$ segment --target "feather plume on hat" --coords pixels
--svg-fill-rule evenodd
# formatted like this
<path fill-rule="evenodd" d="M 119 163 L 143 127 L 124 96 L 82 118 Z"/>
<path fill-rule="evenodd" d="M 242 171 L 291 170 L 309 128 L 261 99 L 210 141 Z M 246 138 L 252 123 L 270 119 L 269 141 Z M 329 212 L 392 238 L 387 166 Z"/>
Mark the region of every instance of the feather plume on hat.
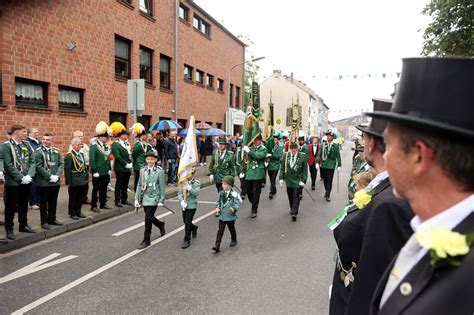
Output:
<path fill-rule="evenodd" d="M 111 129 L 114 136 L 117 137 L 121 135 L 122 134 L 128 134 L 128 133 L 125 126 L 121 123 L 116 121 L 117 122 L 113 122 L 110 126 L 110 130 Z"/>
<path fill-rule="evenodd" d="M 110 128 L 109 127 L 104 121 L 100 121 L 97 125 L 95 131 L 95 132 L 98 137 L 103 136 L 109 136 L 110 132 Z"/>
<path fill-rule="evenodd" d="M 140 123 L 137 122 L 130 128 L 134 136 L 139 137 L 145 134 L 146 134 L 146 130 L 144 126 Z"/>

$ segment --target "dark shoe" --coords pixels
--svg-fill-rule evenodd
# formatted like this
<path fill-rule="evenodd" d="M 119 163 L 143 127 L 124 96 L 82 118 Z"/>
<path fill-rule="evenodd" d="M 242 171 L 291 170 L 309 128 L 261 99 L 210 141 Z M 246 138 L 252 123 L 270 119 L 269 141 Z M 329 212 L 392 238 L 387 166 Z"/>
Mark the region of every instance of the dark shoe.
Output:
<path fill-rule="evenodd" d="M 104 206 L 100 206 L 100 210 L 101 209 L 109 210 L 112 209 L 112 208 L 106 205 L 102 205 Z"/>
<path fill-rule="evenodd" d="M 271 194 L 269 194 L 269 199 L 273 199 L 273 195 Z"/>
<path fill-rule="evenodd" d="M 71 219 L 75 220 L 79 220 L 79 217 L 74 215 L 75 216 L 71 216 Z"/>
<path fill-rule="evenodd" d="M 54 221 L 49 222 L 49 225 L 61 226 L 64 224 L 56 220 Z"/>
<path fill-rule="evenodd" d="M 166 234 L 165 227 L 165 222 L 160 222 L 159 228 L 160 230 L 161 236 L 164 236 Z"/>
<path fill-rule="evenodd" d="M 10 240 L 15 240 L 16 238 L 14 234 L 13 230 L 9 230 L 11 231 L 6 231 L 6 238 Z"/>
<path fill-rule="evenodd" d="M 49 230 L 50 230 L 50 226 L 49 225 L 45 223 L 46 224 L 43 224 L 41 225 L 42 229 Z"/>
<path fill-rule="evenodd" d="M 231 242 L 229 246 L 232 247 L 236 246 L 237 244 L 237 240 L 231 240 Z"/>
<path fill-rule="evenodd" d="M 77 216 L 80 218 L 85 218 L 87 217 L 83 214 L 81 213 Z"/>
<path fill-rule="evenodd" d="M 326 201 L 329 202 L 331 201 L 329 196 L 326 196 Z"/>
<path fill-rule="evenodd" d="M 315 189 L 314 185 L 313 187 L 310 188 L 314 191 Z"/>
<path fill-rule="evenodd" d="M 256 212 L 252 212 L 251 214 L 251 218 L 256 218 L 257 217 L 257 213 Z"/>
<path fill-rule="evenodd" d="M 212 248 L 216 253 L 220 252 L 220 242 L 216 242 L 215 246 Z"/>
<path fill-rule="evenodd" d="M 85 200 L 81 202 L 83 203 L 81 204 L 89 204 L 91 203 L 87 200 Z"/>
<path fill-rule="evenodd" d="M 193 230 L 192 231 L 192 238 L 196 238 L 197 236 L 197 234 L 198 226 L 194 226 Z"/>
<path fill-rule="evenodd" d="M 241 195 L 241 199 L 244 200 L 246 199 L 246 195 Z"/>
<path fill-rule="evenodd" d="M 295 215 L 293 215 L 291 216 L 293 221 L 296 221 L 297 220 L 297 216 Z"/>
<path fill-rule="evenodd" d="M 136 248 L 140 250 L 141 250 L 149 246 L 150 246 L 150 241 L 144 240 L 139 244 L 140 245 Z"/>
<path fill-rule="evenodd" d="M 188 248 L 190 245 L 190 241 L 188 240 L 184 240 L 182 245 L 181 248 L 184 249 Z"/>
<path fill-rule="evenodd" d="M 96 213 L 100 213 L 100 210 L 98 208 L 94 207 L 95 208 L 91 208 L 91 211 Z"/>
<path fill-rule="evenodd" d="M 30 227 L 27 225 L 23 227 L 21 227 L 19 228 L 19 232 L 32 233 L 36 233 L 36 231 L 35 231 Z"/>
<path fill-rule="evenodd" d="M 124 205 L 132 205 L 132 203 L 130 203 L 127 201 L 122 201 L 121 204 Z"/>
<path fill-rule="evenodd" d="M 121 208 L 123 207 L 119 202 L 115 202 L 115 206 Z"/>

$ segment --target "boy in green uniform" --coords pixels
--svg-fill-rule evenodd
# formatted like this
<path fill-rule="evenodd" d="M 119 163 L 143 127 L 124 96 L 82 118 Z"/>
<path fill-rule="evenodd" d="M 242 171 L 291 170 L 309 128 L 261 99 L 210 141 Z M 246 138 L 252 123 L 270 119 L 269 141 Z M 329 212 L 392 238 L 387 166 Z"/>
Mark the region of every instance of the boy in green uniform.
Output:
<path fill-rule="evenodd" d="M 241 199 L 238 193 L 232 189 L 234 186 L 234 176 L 225 176 L 223 179 L 223 190 L 219 194 L 218 199 L 215 210 L 218 215 L 219 213 L 219 228 L 217 233 L 216 242 L 213 248 L 212 248 L 216 253 L 220 252 L 220 245 L 225 228 L 227 226 L 230 232 L 231 236 L 231 240 L 230 247 L 234 247 L 237 243 L 237 237 L 235 227 L 235 221 L 237 218 L 236 214 L 239 208 L 241 201 Z"/>
<path fill-rule="evenodd" d="M 323 142 L 322 148 L 321 148 L 318 160 L 320 161 L 321 166 L 320 171 L 322 176 L 324 180 L 325 194 L 326 201 L 330 203 L 330 195 L 332 188 L 333 177 L 335 170 L 339 171 L 341 166 L 341 160 L 339 146 L 337 143 L 334 143 L 334 136 L 331 131 L 327 131 L 326 134 L 327 138 L 327 142 Z"/>
<path fill-rule="evenodd" d="M 82 201 L 84 194 L 84 192 L 87 188 L 87 169 L 85 157 L 81 151 L 82 145 L 82 141 L 78 136 L 71 139 L 71 145 L 72 149 L 66 155 L 64 161 L 64 165 L 65 181 L 68 188 L 69 199 L 68 206 L 68 210 L 70 217 L 74 220 L 78 220 L 85 217 L 81 212 Z"/>
<path fill-rule="evenodd" d="M 144 249 L 150 245 L 150 241 L 152 226 L 152 224 L 160 229 L 161 236 L 165 236 L 165 223 L 159 220 L 155 217 L 155 213 L 158 206 L 163 206 L 165 199 L 165 188 L 163 171 L 160 167 L 156 165 L 158 157 L 156 153 L 151 151 L 146 154 L 146 160 L 147 166 L 141 169 L 137 189 L 135 195 L 135 208 L 144 207 L 145 215 L 145 228 L 143 241 L 139 244 L 138 249 Z"/>
<path fill-rule="evenodd" d="M 57 201 L 60 188 L 60 177 L 63 171 L 63 162 L 58 148 L 52 146 L 53 136 L 51 133 L 45 133 L 42 140 L 42 146 L 34 152 L 34 156 L 36 167 L 36 183 L 40 196 L 40 211 L 41 227 L 46 230 L 50 229 L 49 225 L 56 225 L 60 226 L 63 224 L 56 220 Z"/>
<path fill-rule="evenodd" d="M 5 210 L 5 227 L 7 239 L 14 240 L 15 236 L 13 230 L 14 225 L 13 221 L 15 212 L 18 212 L 19 228 L 19 232 L 36 233 L 28 225 L 27 216 L 30 185 L 35 175 L 36 166 L 34 162 L 33 151 L 30 145 L 25 141 L 27 136 L 27 128 L 22 125 L 13 125 L 11 128 L 12 135 L 11 139 L 3 144 L 3 151 L 2 155 L 4 164 L 5 192 L 8 197 L 6 201 Z"/>
<path fill-rule="evenodd" d="M 194 176 L 196 170 L 197 169 L 193 168 L 192 174 L 184 188 L 180 186 L 178 192 L 178 201 L 182 209 L 183 221 L 185 225 L 185 234 L 183 243 L 181 248 L 184 249 L 190 246 L 191 233 L 193 238 L 197 237 L 197 232 L 198 226 L 194 225 L 192 221 L 196 212 L 197 208 L 198 201 L 197 201 L 200 190 L 201 185 L 199 180 L 195 179 Z"/>
<path fill-rule="evenodd" d="M 93 185 L 91 205 L 91 211 L 99 213 L 100 211 L 97 207 L 98 198 L 101 209 L 112 209 L 106 205 L 107 199 L 107 188 L 110 181 L 111 168 L 110 155 L 111 151 L 107 144 L 109 138 L 108 131 L 108 127 L 105 122 L 101 122 L 96 126 L 97 141 L 90 146 L 89 154 L 90 172 L 92 175 L 92 181 Z"/>
<path fill-rule="evenodd" d="M 152 149 L 148 143 L 148 135 L 144 126 L 140 123 L 135 123 L 132 127 L 132 132 L 135 136 L 137 140 L 134 146 L 132 156 L 133 164 L 133 168 L 135 173 L 134 180 L 134 188 L 136 191 L 139 178 L 139 174 L 141 169 L 146 166 L 145 156 L 147 152 Z"/>
<path fill-rule="evenodd" d="M 270 186 L 269 199 L 273 199 L 273 196 L 277 194 L 276 183 L 276 179 L 280 168 L 281 160 L 283 156 L 283 147 L 280 143 L 281 135 L 281 131 L 276 131 L 273 135 L 272 141 L 274 142 L 273 148 L 271 152 L 267 153 L 267 155 L 270 154 L 269 159 L 268 169 L 268 173 L 270 181 Z"/>
<path fill-rule="evenodd" d="M 235 169 L 234 168 L 234 156 L 233 152 L 227 149 L 227 142 L 225 138 L 219 138 L 219 150 L 214 150 L 210 164 L 209 163 L 210 181 L 213 182 L 214 180 L 218 193 L 222 190 L 222 179 L 226 176 L 234 176 Z"/>
<path fill-rule="evenodd" d="M 119 207 L 123 207 L 122 204 L 127 205 L 131 204 L 127 201 L 128 195 L 127 191 L 132 168 L 133 166 L 132 161 L 131 148 L 128 139 L 129 135 L 124 125 L 119 122 L 113 122 L 110 127 L 115 137 L 119 138 L 111 145 L 112 152 L 114 156 L 114 170 L 116 175 L 115 196 L 115 206 Z"/>
<path fill-rule="evenodd" d="M 306 156 L 303 152 L 298 152 L 298 145 L 295 143 L 291 143 L 289 147 L 290 151 L 286 153 L 281 163 L 280 176 L 280 186 L 282 186 L 284 179 L 286 182 L 288 199 L 289 199 L 291 217 L 294 222 L 296 220 L 298 213 L 300 201 L 300 195 L 306 182 L 308 169 L 307 165 Z"/>

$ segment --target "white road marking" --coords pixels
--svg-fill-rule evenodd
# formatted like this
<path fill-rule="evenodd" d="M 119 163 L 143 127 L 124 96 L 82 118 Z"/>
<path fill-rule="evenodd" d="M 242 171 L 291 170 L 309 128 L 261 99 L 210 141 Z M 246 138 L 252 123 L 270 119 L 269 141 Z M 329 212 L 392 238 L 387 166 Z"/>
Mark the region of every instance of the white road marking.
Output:
<path fill-rule="evenodd" d="M 207 204 L 214 204 L 215 206 L 216 202 L 214 201 L 198 201 L 198 203 Z M 168 199 L 170 200 L 166 200 L 169 201 L 174 202 L 178 202 L 178 200 L 176 199 Z"/>
<path fill-rule="evenodd" d="M 164 236 L 157 239 L 152 242 L 151 241 L 151 245 L 143 250 L 139 250 L 137 249 L 123 256 L 80 278 L 37 300 L 12 313 L 12 315 L 23 314 L 37 307 L 54 298 L 71 289 L 96 276 L 115 266 L 144 251 L 159 243 L 185 229 L 183 225 L 169 233 Z M 192 222 L 198 222 L 214 214 L 214 211 L 210 211 Z"/>
<path fill-rule="evenodd" d="M 45 263 L 61 255 L 60 253 L 54 253 L 47 256 L 16 271 L 5 276 L 0 279 L 0 285 L 7 282 L 27 275 L 56 265 L 70 260 L 79 257 L 74 255 L 70 255 L 48 263 Z"/>
<path fill-rule="evenodd" d="M 114 236 L 120 236 L 129 232 L 140 227 L 144 226 L 144 222 L 141 222 L 141 223 L 134 225 L 128 228 L 122 230 L 111 235 Z M 169 211 L 165 213 L 155 217 L 158 219 L 160 219 L 165 217 L 171 214 L 173 214 Z"/>

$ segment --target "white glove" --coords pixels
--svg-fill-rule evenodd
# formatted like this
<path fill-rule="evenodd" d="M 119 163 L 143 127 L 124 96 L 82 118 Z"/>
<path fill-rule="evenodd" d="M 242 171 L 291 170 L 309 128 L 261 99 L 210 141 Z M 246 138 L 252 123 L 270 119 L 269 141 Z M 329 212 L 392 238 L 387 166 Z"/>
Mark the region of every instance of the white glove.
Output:
<path fill-rule="evenodd" d="M 140 208 L 141 206 L 138 200 L 135 200 L 134 204 L 135 206 L 135 208 Z"/>
<path fill-rule="evenodd" d="M 50 178 L 50 182 L 52 183 L 56 183 L 59 179 L 59 177 L 55 175 L 51 175 Z"/>
<path fill-rule="evenodd" d="M 4 175 L 2 171 L 0 171 L 0 180 L 3 181 L 4 179 Z"/>
<path fill-rule="evenodd" d="M 305 185 L 305 183 L 301 181 L 299 182 L 299 186 L 304 187 Z"/>
<path fill-rule="evenodd" d="M 126 169 L 131 169 L 133 166 L 133 164 L 131 163 L 127 163 L 125 166 Z"/>
<path fill-rule="evenodd" d="M 284 180 L 282 179 L 280 179 L 279 182 L 280 187 L 282 187 L 283 186 Z"/>
<path fill-rule="evenodd" d="M 248 146 L 244 146 L 242 149 L 244 152 L 249 153 L 250 152 L 250 148 Z"/>
<path fill-rule="evenodd" d="M 158 203 L 157 206 L 160 207 L 164 205 L 163 203 Z"/>
<path fill-rule="evenodd" d="M 95 172 L 97 173 L 93 173 L 93 177 L 96 178 L 100 177 L 99 173 Z"/>
<path fill-rule="evenodd" d="M 21 180 L 21 184 L 27 184 L 31 183 L 32 179 L 29 175 L 25 175 L 27 176 L 23 176 L 23 178 Z"/>
<path fill-rule="evenodd" d="M 319 163 L 316 163 L 316 170 L 320 171 L 319 170 L 320 168 Z"/>
<path fill-rule="evenodd" d="M 108 172 L 109 176 L 113 175 L 112 174 L 112 171 L 110 169 Z"/>
<path fill-rule="evenodd" d="M 271 153 L 267 153 L 266 156 L 267 157 L 271 157 L 273 155 Z"/>
<path fill-rule="evenodd" d="M 211 174 L 209 177 L 211 183 L 215 182 L 214 181 L 214 175 Z"/>
<path fill-rule="evenodd" d="M 187 206 L 187 204 L 183 199 L 180 203 L 182 209 L 185 210 Z"/>
<path fill-rule="evenodd" d="M 239 176 L 239 178 L 244 178 L 245 176 L 245 174 L 244 173 L 240 173 Z"/>
<path fill-rule="evenodd" d="M 340 165 L 338 168 L 337 166 L 337 171 L 339 172 L 341 168 Z"/>

